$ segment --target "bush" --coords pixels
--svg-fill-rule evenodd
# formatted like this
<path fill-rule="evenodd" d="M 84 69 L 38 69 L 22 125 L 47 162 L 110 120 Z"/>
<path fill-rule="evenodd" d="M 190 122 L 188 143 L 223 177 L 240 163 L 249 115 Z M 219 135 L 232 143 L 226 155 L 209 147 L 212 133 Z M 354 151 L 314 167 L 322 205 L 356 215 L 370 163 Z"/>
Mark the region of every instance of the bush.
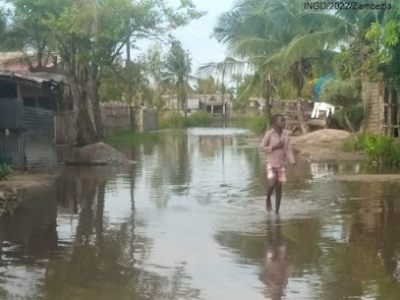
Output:
<path fill-rule="evenodd" d="M 267 127 L 268 122 L 266 116 L 264 115 L 259 115 L 255 116 L 246 116 L 234 117 L 233 122 L 240 126 L 242 126 L 252 131 L 253 133 L 258 134 L 264 133 L 267 130 L 268 126 Z"/>
<path fill-rule="evenodd" d="M 394 138 L 383 136 L 377 136 L 369 135 L 364 141 L 364 150 L 367 156 L 373 161 L 383 165 L 400 165 L 400 149 L 399 145 L 395 142 Z"/>
<path fill-rule="evenodd" d="M 362 104 L 358 104 L 350 108 L 349 115 L 349 119 L 350 121 L 353 125 L 355 130 L 359 130 L 364 117 L 364 109 Z M 349 129 L 346 123 L 344 115 L 344 109 L 338 109 L 332 117 L 333 122 L 337 123 L 337 124 L 340 128 L 341 129 L 345 130 Z"/>
<path fill-rule="evenodd" d="M 186 118 L 179 113 L 175 113 L 169 117 L 161 120 L 159 124 L 160 129 L 181 129 L 190 127 L 194 127 L 207 126 L 212 124 L 213 118 L 212 114 L 202 111 L 194 113 Z"/>
<path fill-rule="evenodd" d="M 12 173 L 12 169 L 8 165 L 2 164 L 0 166 L 0 181 L 7 180 Z"/>
<path fill-rule="evenodd" d="M 342 150 L 347 151 L 364 151 L 370 160 L 379 164 L 384 165 L 400 165 L 400 145 L 394 140 L 396 139 L 390 137 L 373 135 L 369 133 L 361 133 L 363 134 L 356 135 L 355 138 L 350 138 L 344 141 L 342 145 Z"/>
<path fill-rule="evenodd" d="M 267 118 L 263 115 L 258 115 L 260 116 L 256 116 L 250 119 L 249 125 L 249 129 L 256 134 L 261 134 L 265 132 L 267 130 L 268 126 Z"/>
<path fill-rule="evenodd" d="M 341 146 L 341 150 L 346 152 L 350 152 L 365 151 L 365 141 L 371 134 L 364 132 L 366 133 L 361 133 L 347 139 L 343 141 Z"/>

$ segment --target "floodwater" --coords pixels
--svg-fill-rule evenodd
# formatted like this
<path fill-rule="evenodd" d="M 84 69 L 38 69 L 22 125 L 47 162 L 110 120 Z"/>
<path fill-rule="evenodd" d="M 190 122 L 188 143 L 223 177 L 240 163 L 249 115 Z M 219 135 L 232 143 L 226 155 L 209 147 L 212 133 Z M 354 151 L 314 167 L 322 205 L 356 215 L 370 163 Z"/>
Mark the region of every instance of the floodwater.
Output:
<path fill-rule="evenodd" d="M 2 244 L 0 267 L 0 299 L 96 300 L 115 299 L 208 299 L 212 300 L 277 299 L 305 300 L 368 299 L 390 300 L 400 299 L 400 221 L 399 183 L 339 182 L 332 178 L 334 174 L 364 172 L 363 166 L 355 165 L 310 164 L 299 160 L 298 169 L 288 169 L 288 181 L 284 187 L 280 218 L 268 217 L 265 210 L 263 158 L 256 150 L 243 145 L 240 129 L 207 129 L 191 129 L 185 133 L 165 134 L 157 141 L 121 151 L 138 162 L 127 169 L 66 169 L 54 187 L 26 191 L 28 199 L 14 216 L 2 219 L 0 225 L 0 240 Z"/>

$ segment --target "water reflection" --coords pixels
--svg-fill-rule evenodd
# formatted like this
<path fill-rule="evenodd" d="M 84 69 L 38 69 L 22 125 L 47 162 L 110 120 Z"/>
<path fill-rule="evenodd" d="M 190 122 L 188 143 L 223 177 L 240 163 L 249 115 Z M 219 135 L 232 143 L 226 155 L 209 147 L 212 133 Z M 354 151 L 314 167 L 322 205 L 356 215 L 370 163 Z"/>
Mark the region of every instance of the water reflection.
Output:
<path fill-rule="evenodd" d="M 300 159 L 296 169 L 288 169 L 288 180 L 283 192 L 281 219 L 268 219 L 265 213 L 265 181 L 264 162 L 257 150 L 241 146 L 232 129 L 196 129 L 183 133 L 168 135 L 158 141 L 122 151 L 138 163 L 126 168 L 65 168 L 55 188 L 45 188 L 28 192 L 30 197 L 18 213 L 0 220 L 0 239 L 3 251 L 0 264 L 0 299 L 228 299 L 334 300 L 339 299 L 399 299 L 400 291 L 400 204 L 398 183 L 372 183 L 338 182 L 333 179 L 333 174 L 364 172 L 367 168 L 362 165 L 311 164 Z"/>
<path fill-rule="evenodd" d="M 288 280 L 292 272 L 293 266 L 289 259 L 287 251 L 287 245 L 282 237 L 280 219 L 276 218 L 273 226 L 270 218 L 267 222 L 267 247 L 265 261 L 265 268 L 260 277 L 267 287 L 266 296 L 274 300 L 281 300 L 288 282 Z"/>

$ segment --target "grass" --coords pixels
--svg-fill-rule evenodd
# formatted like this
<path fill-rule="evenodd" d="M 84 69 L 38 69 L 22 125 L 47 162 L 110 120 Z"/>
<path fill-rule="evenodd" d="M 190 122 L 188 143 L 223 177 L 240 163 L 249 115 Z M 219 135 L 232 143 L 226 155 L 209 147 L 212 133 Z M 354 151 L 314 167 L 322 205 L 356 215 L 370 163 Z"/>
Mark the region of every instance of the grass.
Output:
<path fill-rule="evenodd" d="M 169 117 L 162 119 L 159 123 L 159 129 L 182 129 L 192 127 L 203 127 L 211 125 L 213 121 L 213 117 L 212 114 L 202 111 L 191 114 L 186 118 L 179 113 L 175 113 Z"/>
<path fill-rule="evenodd" d="M 130 130 L 122 130 L 124 131 L 120 131 L 113 135 L 108 138 L 107 139 L 107 143 L 112 144 L 110 145 L 125 146 L 137 145 L 139 144 L 151 142 L 157 142 L 161 139 L 162 133 L 156 132 L 138 132 Z"/>

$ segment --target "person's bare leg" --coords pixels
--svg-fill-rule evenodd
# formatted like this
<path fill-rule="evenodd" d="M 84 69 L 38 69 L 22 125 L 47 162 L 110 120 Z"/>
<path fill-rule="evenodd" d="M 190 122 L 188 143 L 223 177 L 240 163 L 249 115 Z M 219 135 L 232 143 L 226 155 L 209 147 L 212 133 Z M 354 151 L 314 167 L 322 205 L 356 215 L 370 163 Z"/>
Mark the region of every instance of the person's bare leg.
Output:
<path fill-rule="evenodd" d="M 282 190 L 282 182 L 277 181 L 276 184 L 275 188 L 276 204 L 275 213 L 278 214 L 279 214 L 280 204 L 281 204 Z"/>
<path fill-rule="evenodd" d="M 267 185 L 267 190 L 266 207 L 267 211 L 270 212 L 272 211 L 271 197 L 273 192 L 275 188 L 276 183 L 275 179 L 269 179 Z"/>

